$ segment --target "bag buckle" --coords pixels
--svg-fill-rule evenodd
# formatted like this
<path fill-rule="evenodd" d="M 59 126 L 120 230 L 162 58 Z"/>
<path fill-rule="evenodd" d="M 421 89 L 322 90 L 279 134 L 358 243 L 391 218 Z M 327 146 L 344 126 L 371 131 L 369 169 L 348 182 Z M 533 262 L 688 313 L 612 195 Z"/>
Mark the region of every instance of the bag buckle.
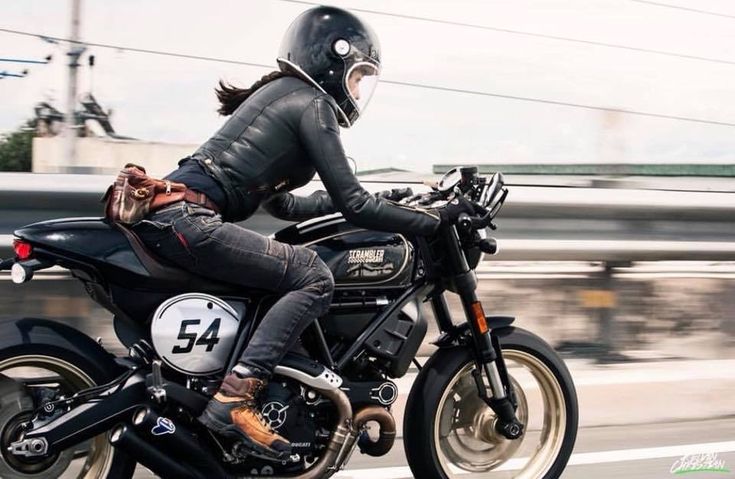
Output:
<path fill-rule="evenodd" d="M 149 196 L 149 192 L 147 188 L 137 188 L 132 191 L 132 195 L 135 199 L 139 200 L 143 200 Z"/>

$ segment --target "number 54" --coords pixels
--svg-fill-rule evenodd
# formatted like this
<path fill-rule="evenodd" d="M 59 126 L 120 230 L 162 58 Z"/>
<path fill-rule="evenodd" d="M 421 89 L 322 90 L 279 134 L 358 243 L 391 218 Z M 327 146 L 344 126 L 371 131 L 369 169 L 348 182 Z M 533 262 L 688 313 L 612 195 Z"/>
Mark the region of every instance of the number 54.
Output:
<path fill-rule="evenodd" d="M 211 352 L 216 344 L 220 341 L 218 334 L 220 326 L 221 318 L 216 318 L 198 339 L 196 333 L 186 331 L 189 326 L 195 326 L 201 323 L 201 319 L 189 319 L 181 321 L 179 333 L 176 339 L 188 341 L 185 346 L 175 345 L 172 349 L 172 354 L 183 354 L 191 352 L 194 346 L 206 346 L 206 351 Z"/>

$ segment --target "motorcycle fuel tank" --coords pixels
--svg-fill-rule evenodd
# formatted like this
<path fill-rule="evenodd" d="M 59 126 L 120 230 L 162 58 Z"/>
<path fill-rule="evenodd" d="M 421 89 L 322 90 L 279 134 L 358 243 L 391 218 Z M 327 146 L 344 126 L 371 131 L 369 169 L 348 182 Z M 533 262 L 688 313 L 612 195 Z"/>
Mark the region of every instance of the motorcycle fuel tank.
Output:
<path fill-rule="evenodd" d="M 326 217 L 295 225 L 278 232 L 275 239 L 293 244 L 301 244 L 315 251 L 331 270 L 337 287 L 387 287 L 404 286 L 410 283 L 414 265 L 414 248 L 402 234 L 383 232 L 360 229 L 348 224 L 340 217 Z"/>

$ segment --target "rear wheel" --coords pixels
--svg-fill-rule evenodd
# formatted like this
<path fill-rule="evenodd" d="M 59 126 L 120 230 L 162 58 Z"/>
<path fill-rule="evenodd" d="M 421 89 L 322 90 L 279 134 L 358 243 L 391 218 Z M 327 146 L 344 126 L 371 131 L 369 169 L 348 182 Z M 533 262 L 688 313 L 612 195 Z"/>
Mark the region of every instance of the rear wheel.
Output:
<path fill-rule="evenodd" d="M 472 374 L 475 368 L 473 356 L 468 347 L 438 351 L 423 368 L 409 396 L 404 424 L 405 448 L 409 464 L 415 477 L 445 479 L 462 477 L 546 479 L 559 478 L 571 454 L 576 437 L 578 417 L 576 392 L 570 375 L 562 360 L 543 340 L 529 332 L 516 328 L 504 328 L 497 331 L 509 375 L 518 399 L 516 415 L 526 427 L 523 436 L 516 440 L 508 440 L 495 430 L 496 415 L 479 396 Z"/>
<path fill-rule="evenodd" d="M 24 345 L 21 355 L 16 347 L 0 351 L 0 476 L 4 479 L 48 479 L 53 478 L 76 479 L 128 479 L 132 477 L 136 463 L 121 452 L 114 449 L 108 441 L 108 434 L 101 434 L 76 446 L 47 457 L 24 457 L 11 454 L 8 450 L 9 445 L 18 439 L 22 431 L 22 426 L 42 403 L 61 396 L 68 397 L 79 391 L 111 380 L 110 372 L 115 370 L 114 364 L 97 364 L 72 352 L 38 345 Z"/>

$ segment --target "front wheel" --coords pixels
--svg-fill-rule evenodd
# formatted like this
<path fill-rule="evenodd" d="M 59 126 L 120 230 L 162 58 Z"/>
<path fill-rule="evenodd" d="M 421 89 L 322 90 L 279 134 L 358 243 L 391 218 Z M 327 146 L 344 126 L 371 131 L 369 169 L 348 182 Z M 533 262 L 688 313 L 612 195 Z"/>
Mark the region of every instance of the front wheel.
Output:
<path fill-rule="evenodd" d="M 568 369 L 551 347 L 539 337 L 523 329 L 508 327 L 496 331 L 518 403 L 516 415 L 525 426 L 523 437 L 509 441 L 495 430 L 496 415 L 479 396 L 472 372 L 476 368 L 470 348 L 458 347 L 437 351 L 421 370 L 408 398 L 404 424 L 404 445 L 409 465 L 415 477 L 445 479 L 461 477 L 547 479 L 560 477 L 572 452 L 577 433 L 578 413 L 576 392 Z"/>
<path fill-rule="evenodd" d="M 114 363 L 96 362 L 89 356 L 66 350 L 42 345 L 28 344 L 21 347 L 0 350 L 0 477 L 4 479 L 48 479 L 52 478 L 101 479 L 128 479 L 132 477 L 136 463 L 120 451 L 113 448 L 109 442 L 106 434 L 102 434 L 76 446 L 47 457 L 25 457 L 12 455 L 8 450 L 8 446 L 20 437 L 23 426 L 42 403 L 64 396 L 68 397 L 79 391 L 111 380 L 110 372 L 116 370 Z"/>

